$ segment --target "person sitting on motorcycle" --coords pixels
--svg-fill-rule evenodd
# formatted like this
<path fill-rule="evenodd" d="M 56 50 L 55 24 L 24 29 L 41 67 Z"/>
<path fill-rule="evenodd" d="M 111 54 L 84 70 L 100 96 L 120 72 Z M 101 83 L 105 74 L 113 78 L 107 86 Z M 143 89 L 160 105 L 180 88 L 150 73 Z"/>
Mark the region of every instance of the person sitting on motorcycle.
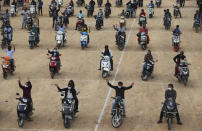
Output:
<path fill-rule="evenodd" d="M 182 35 L 181 29 L 180 31 L 179 25 L 176 25 L 176 27 L 173 31 L 173 34 L 174 36 L 179 35 L 179 37 L 181 33 Z"/>
<path fill-rule="evenodd" d="M 74 6 L 74 4 L 73 0 L 71 0 L 69 4 L 69 6 L 75 7 Z"/>
<path fill-rule="evenodd" d="M 84 21 L 84 13 L 83 15 L 82 11 L 81 9 L 77 15 L 77 19 L 81 19 L 82 20 L 82 24 L 86 23 Z M 74 30 L 78 30 L 77 29 L 78 24 L 76 22 L 76 29 Z"/>
<path fill-rule="evenodd" d="M 84 31 L 86 35 L 87 32 L 87 37 L 88 41 L 87 41 L 89 44 L 90 40 L 89 34 L 90 32 L 90 28 L 84 23 L 82 26 L 81 33 L 81 35 Z"/>
<path fill-rule="evenodd" d="M 61 31 L 63 34 L 63 41 L 65 42 L 66 41 L 65 36 L 65 28 L 62 23 L 58 28 L 58 31 Z"/>
<path fill-rule="evenodd" d="M 121 14 L 119 15 L 125 17 L 125 10 L 122 10 Z"/>
<path fill-rule="evenodd" d="M 40 40 L 39 35 L 39 26 L 38 28 L 36 24 L 33 24 L 31 28 L 31 32 L 33 32 L 35 36 L 35 38 L 39 41 Z"/>
<path fill-rule="evenodd" d="M 35 8 L 35 12 L 36 10 L 36 6 L 37 4 L 35 0 L 32 0 L 31 2 L 31 6 L 32 4 Z"/>
<path fill-rule="evenodd" d="M 182 17 L 181 14 L 180 9 L 176 4 L 174 7 L 175 10 L 176 8 L 180 16 L 180 19 Z"/>
<path fill-rule="evenodd" d="M 27 100 L 28 107 L 28 111 L 32 113 L 33 107 L 32 106 L 33 104 L 31 94 L 32 85 L 28 76 L 27 81 L 24 86 L 23 84 L 22 86 L 21 82 L 21 78 L 19 76 L 18 80 L 19 78 L 18 82 L 19 86 L 23 91 L 23 98 L 26 98 Z M 27 116 L 26 116 L 28 120 L 32 120 L 29 116 L 30 115 L 26 114 Z"/>
<path fill-rule="evenodd" d="M 150 1 L 150 3 L 148 5 L 149 8 L 153 8 L 154 10 L 154 5 L 153 1 Z"/>
<path fill-rule="evenodd" d="M 107 78 L 106 81 L 108 85 L 109 86 L 114 89 L 115 89 L 116 93 L 116 97 L 121 97 L 123 104 L 123 112 L 124 116 L 126 116 L 125 107 L 125 95 L 124 95 L 126 90 L 131 89 L 134 85 L 134 84 L 133 82 L 130 86 L 126 87 L 123 86 L 123 82 L 118 82 L 118 86 L 113 86 L 110 82 L 109 84 L 109 80 Z M 112 106 L 112 113 L 115 106 L 115 101 L 114 99 Z"/>
<path fill-rule="evenodd" d="M 109 8 L 109 14 L 111 14 L 111 2 L 110 4 L 109 0 L 107 0 L 107 3 L 105 4 L 105 8 Z"/>
<path fill-rule="evenodd" d="M 127 3 L 126 2 L 127 9 L 126 7 L 126 12 L 130 12 L 130 14 L 129 14 L 131 17 L 133 9 L 132 8 L 132 4 L 131 0 Z"/>
<path fill-rule="evenodd" d="M 113 51 L 109 50 L 108 45 L 105 45 L 105 49 L 102 53 L 103 56 L 109 56 L 110 57 L 111 71 L 113 71 L 113 58 L 112 60 L 113 57 L 112 52 Z M 98 70 L 101 70 L 101 66 L 102 58 L 100 61 L 100 66 Z"/>
<path fill-rule="evenodd" d="M 8 41 L 11 42 L 12 41 L 13 33 L 13 29 L 10 24 L 8 24 L 4 27 L 3 32 L 8 34 Z"/>
<path fill-rule="evenodd" d="M 201 19 L 200 15 L 199 10 L 196 10 L 196 13 L 194 15 L 194 20 L 199 20 L 200 24 L 201 23 Z"/>
<path fill-rule="evenodd" d="M 147 62 L 148 63 L 152 65 L 151 61 L 154 62 L 153 57 L 151 53 L 151 50 L 148 50 L 148 51 L 144 58 L 143 67 L 143 71 Z"/>
<path fill-rule="evenodd" d="M 57 2 L 54 0 L 52 0 L 51 2 L 51 6 L 52 4 L 54 8 L 55 7 L 56 9 L 57 5 Z"/>
<path fill-rule="evenodd" d="M 126 29 L 126 20 L 124 16 L 121 16 L 120 21 L 120 25 L 123 25 Z"/>
<path fill-rule="evenodd" d="M 100 19 L 101 23 L 102 27 L 104 23 L 103 22 L 103 13 L 102 9 L 99 9 L 98 16 L 97 14 L 97 19 Z"/>
<path fill-rule="evenodd" d="M 147 43 L 151 42 L 150 41 L 150 38 L 148 34 L 148 28 L 147 30 L 146 26 L 144 26 L 140 28 L 138 34 L 137 33 L 138 39 L 138 43 L 140 44 L 141 33 L 142 35 L 143 31 L 147 37 Z"/>
<path fill-rule="evenodd" d="M 15 70 L 14 65 L 15 67 L 14 62 L 13 54 L 15 51 L 15 47 L 13 44 L 13 50 L 12 48 L 9 44 L 8 49 L 3 49 L 4 53 L 5 51 L 7 55 L 11 60 L 10 59 L 11 70 L 14 71 Z"/>
<path fill-rule="evenodd" d="M 15 2 L 15 0 L 13 0 L 13 2 L 11 4 L 12 6 L 13 4 L 15 8 L 15 12 L 17 12 L 17 2 Z"/>
<path fill-rule="evenodd" d="M 162 123 L 163 115 L 163 111 L 164 111 L 166 107 L 164 106 L 166 106 L 165 103 L 169 100 L 167 99 L 172 98 L 175 103 L 177 94 L 175 90 L 174 91 L 173 87 L 174 89 L 173 84 L 168 84 L 168 88 L 165 92 L 165 100 L 160 114 L 160 118 L 158 122 L 158 123 Z M 179 112 L 178 111 L 176 103 L 174 106 L 175 106 L 177 114 L 176 112 L 177 125 L 178 123 L 178 125 L 182 125 L 181 121 L 180 120 Z"/>
<path fill-rule="evenodd" d="M 92 14 L 94 12 L 94 8 L 95 4 L 94 0 L 90 0 L 89 4 L 92 8 Z"/>
<path fill-rule="evenodd" d="M 118 41 L 118 36 L 122 33 L 123 33 L 125 38 L 126 38 L 125 30 L 126 30 L 125 26 L 121 24 L 119 25 L 121 26 L 117 26 L 113 25 L 114 29 L 117 30 L 115 38 L 116 38 L 116 44 Z M 124 40 L 125 42 L 125 39 Z"/>
<path fill-rule="evenodd" d="M 70 80 L 66 88 L 60 89 L 62 88 L 58 88 L 60 87 L 56 84 L 55 85 L 58 89 L 59 93 L 60 92 L 64 91 L 65 93 L 65 97 L 64 95 L 63 101 L 66 97 L 67 99 L 68 93 L 69 90 L 71 94 L 72 93 L 73 98 L 75 101 L 75 111 L 74 109 L 75 113 L 79 112 L 78 109 L 78 105 L 79 103 L 77 95 L 79 94 L 79 92 L 75 87 L 74 81 L 72 80 Z"/>
<path fill-rule="evenodd" d="M 10 22 L 10 15 L 8 9 L 5 10 L 7 11 L 3 14 L 3 18 L 8 21 L 9 24 Z"/>
<path fill-rule="evenodd" d="M 181 60 L 186 60 L 186 56 L 184 55 L 184 51 L 181 51 L 180 54 L 176 55 L 173 59 L 176 64 L 175 69 L 175 76 L 177 76 L 178 72 L 178 68 L 181 62 Z"/>
<path fill-rule="evenodd" d="M 164 10 L 165 14 L 164 15 L 165 17 L 169 17 L 171 20 L 172 16 L 168 8 L 167 10 Z"/>
<path fill-rule="evenodd" d="M 50 51 L 48 48 L 48 53 L 52 55 L 51 57 L 56 57 L 56 60 L 58 64 L 58 65 L 60 69 L 61 63 L 60 58 L 60 54 L 57 50 L 57 48 L 54 48 L 53 51 Z"/>
<path fill-rule="evenodd" d="M 145 17 L 146 22 L 147 24 L 146 16 L 146 12 L 145 14 L 144 9 L 141 9 L 141 13 L 139 15 L 139 22 L 140 24 L 140 19 L 141 17 Z"/>

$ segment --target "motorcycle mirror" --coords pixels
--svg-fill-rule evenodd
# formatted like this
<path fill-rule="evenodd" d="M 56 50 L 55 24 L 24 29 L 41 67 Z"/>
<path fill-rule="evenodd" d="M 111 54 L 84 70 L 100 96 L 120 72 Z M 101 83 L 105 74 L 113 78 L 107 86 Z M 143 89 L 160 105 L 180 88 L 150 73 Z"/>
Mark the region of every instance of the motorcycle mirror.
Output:
<path fill-rule="evenodd" d="M 19 96 L 19 93 L 17 93 L 15 94 Z"/>

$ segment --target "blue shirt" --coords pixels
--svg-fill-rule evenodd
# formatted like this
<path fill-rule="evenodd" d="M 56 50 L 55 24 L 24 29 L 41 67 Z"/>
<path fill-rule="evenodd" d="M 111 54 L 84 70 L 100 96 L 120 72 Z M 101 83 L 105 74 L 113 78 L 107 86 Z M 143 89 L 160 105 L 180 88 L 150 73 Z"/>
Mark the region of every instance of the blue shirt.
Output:
<path fill-rule="evenodd" d="M 154 4 L 153 3 L 149 3 L 148 6 L 149 7 L 154 8 Z"/>

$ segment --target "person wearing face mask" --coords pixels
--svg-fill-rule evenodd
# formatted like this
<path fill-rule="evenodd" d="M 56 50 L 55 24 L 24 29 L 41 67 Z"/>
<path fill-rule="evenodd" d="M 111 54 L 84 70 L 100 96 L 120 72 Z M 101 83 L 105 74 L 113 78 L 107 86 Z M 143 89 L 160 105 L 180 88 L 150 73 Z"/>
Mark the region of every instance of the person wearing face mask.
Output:
<path fill-rule="evenodd" d="M 56 57 L 57 59 L 56 60 L 58 63 L 60 69 L 61 63 L 60 58 L 60 54 L 57 50 L 57 48 L 54 48 L 53 51 L 51 51 L 48 49 L 47 49 L 49 54 L 53 55 L 52 56 L 52 57 Z"/>
<path fill-rule="evenodd" d="M 78 106 L 79 102 L 77 96 L 79 93 L 79 92 L 75 87 L 74 81 L 72 80 L 70 80 L 67 86 L 68 87 L 62 88 L 64 89 L 59 88 L 59 87 L 56 83 L 55 85 L 57 88 L 59 92 L 60 92 L 64 91 L 65 93 L 64 100 L 68 95 L 69 90 L 71 94 L 72 93 L 73 98 L 75 101 L 75 113 L 80 112 L 78 110 Z"/>
<path fill-rule="evenodd" d="M 123 102 L 123 109 L 124 117 L 126 115 L 125 108 L 125 94 L 124 96 L 125 90 L 131 89 L 133 87 L 134 83 L 133 82 L 130 86 L 126 87 L 123 86 L 123 82 L 118 82 L 118 86 L 113 86 L 110 82 L 109 84 L 109 80 L 107 78 L 106 81 L 108 85 L 109 86 L 114 89 L 115 89 L 116 93 L 116 97 L 121 97 L 121 98 Z M 113 111 L 115 104 L 115 99 L 112 104 L 112 111 Z"/>
<path fill-rule="evenodd" d="M 172 101 L 176 101 L 177 94 L 175 90 L 174 91 L 174 87 L 173 84 L 168 84 L 168 88 L 165 92 L 165 101 L 162 107 L 161 113 L 160 114 L 160 118 L 158 122 L 158 123 L 162 123 L 163 116 L 163 112 L 164 112 L 166 104 L 165 106 L 165 104 L 168 99 L 171 98 L 174 100 Z M 178 111 L 177 106 L 175 103 L 176 113 L 177 111 L 176 115 L 177 123 L 178 125 L 182 125 L 181 121 L 180 120 L 179 112 Z"/>
<path fill-rule="evenodd" d="M 21 82 L 21 78 L 19 76 L 18 80 L 19 78 L 18 82 L 19 86 L 23 91 L 23 98 L 25 98 L 29 101 L 27 101 L 29 113 L 30 111 L 32 114 L 33 107 L 32 106 L 33 104 L 31 94 L 32 85 L 28 76 L 27 81 L 24 86 L 23 84 L 22 86 Z M 28 120 L 32 120 L 31 119 L 27 113 L 27 116 Z"/>

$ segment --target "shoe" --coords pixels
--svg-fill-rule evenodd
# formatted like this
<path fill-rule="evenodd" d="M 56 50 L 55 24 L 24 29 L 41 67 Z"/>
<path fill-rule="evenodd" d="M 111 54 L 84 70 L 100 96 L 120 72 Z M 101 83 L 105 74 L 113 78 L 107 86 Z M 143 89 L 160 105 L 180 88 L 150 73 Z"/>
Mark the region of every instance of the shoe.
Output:
<path fill-rule="evenodd" d="M 177 123 L 178 125 L 182 125 L 181 121 L 178 121 Z"/>
<path fill-rule="evenodd" d="M 157 122 L 158 124 L 162 123 L 162 120 L 160 120 Z"/>

